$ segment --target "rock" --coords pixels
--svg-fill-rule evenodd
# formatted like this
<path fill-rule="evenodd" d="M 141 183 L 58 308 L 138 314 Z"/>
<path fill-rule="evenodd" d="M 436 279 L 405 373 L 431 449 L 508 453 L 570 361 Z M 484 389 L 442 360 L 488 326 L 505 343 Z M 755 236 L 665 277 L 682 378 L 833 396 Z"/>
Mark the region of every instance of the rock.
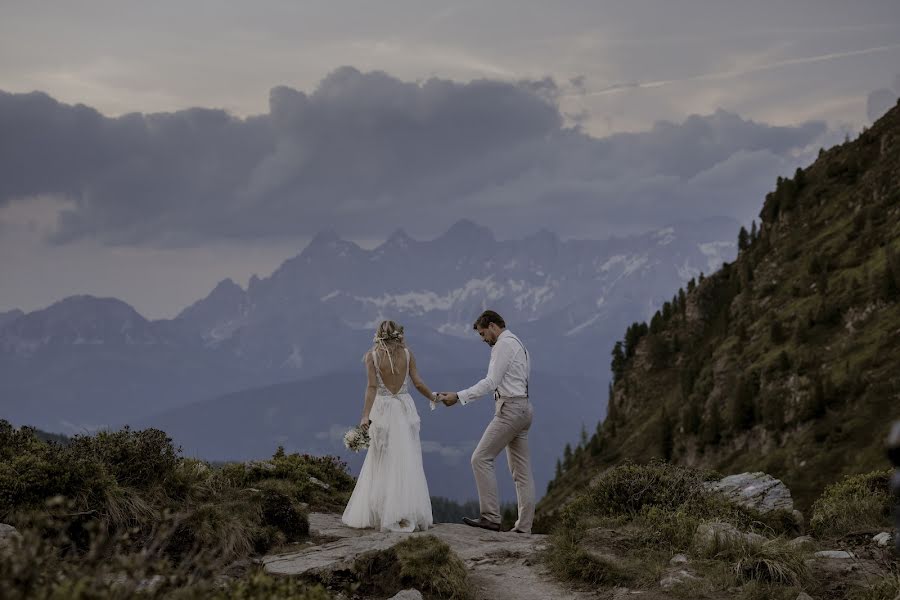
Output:
<path fill-rule="evenodd" d="M 798 529 L 802 530 L 804 523 L 805 523 L 805 519 L 802 513 L 798 510 L 794 509 L 791 513 L 798 528 Z"/>
<path fill-rule="evenodd" d="M 11 549 L 16 540 L 21 540 L 22 536 L 15 528 L 7 524 L 0 524 L 0 552 Z"/>
<path fill-rule="evenodd" d="M 806 593 L 804 592 L 799 592 L 801 593 L 797 596 L 796 600 L 813 600 L 813 598 Z"/>
<path fill-rule="evenodd" d="M 708 522 L 699 524 L 694 534 L 693 546 L 698 553 L 705 556 L 715 554 L 723 544 L 742 542 L 758 544 L 766 541 L 766 537 L 753 533 L 743 533 L 729 523 L 715 522 Z"/>
<path fill-rule="evenodd" d="M 676 566 L 686 564 L 690 561 L 687 556 L 683 554 L 677 554 L 670 559 L 670 565 Z"/>
<path fill-rule="evenodd" d="M 320 480 L 313 476 L 309 476 L 308 479 L 310 482 L 321 487 L 326 490 L 330 489 L 330 485 Z"/>
<path fill-rule="evenodd" d="M 659 583 L 661 588 L 665 589 L 669 589 L 685 581 L 697 579 L 697 576 L 685 569 L 679 569 L 677 570 L 669 571 L 662 577 Z"/>
<path fill-rule="evenodd" d="M 402 590 L 388 600 L 423 600 L 422 594 L 416 589 L 412 588 L 413 589 Z"/>
<path fill-rule="evenodd" d="M 706 489 L 720 492 L 735 503 L 764 513 L 779 510 L 794 511 L 794 506 L 790 491 L 781 481 L 763 472 L 748 473 L 750 472 L 728 476 L 715 482 L 709 482 L 705 484 Z"/>
<path fill-rule="evenodd" d="M 872 539 L 878 546 L 885 547 L 889 545 L 892 537 L 890 533 L 886 532 L 881 532 L 873 537 Z"/>
<path fill-rule="evenodd" d="M 827 551 L 819 551 L 814 554 L 814 558 L 827 559 L 836 559 L 840 560 L 851 559 L 857 558 L 852 553 L 845 551 L 829 550 Z"/>
<path fill-rule="evenodd" d="M 787 545 L 794 547 L 807 547 L 816 545 L 812 537 L 807 535 L 803 535 L 795 538 L 789 541 Z"/>

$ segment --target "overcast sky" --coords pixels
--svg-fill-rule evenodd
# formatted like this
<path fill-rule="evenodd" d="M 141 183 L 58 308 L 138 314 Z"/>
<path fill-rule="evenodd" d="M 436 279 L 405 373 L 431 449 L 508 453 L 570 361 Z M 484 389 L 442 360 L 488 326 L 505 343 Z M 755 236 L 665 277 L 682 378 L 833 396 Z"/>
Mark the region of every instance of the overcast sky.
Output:
<path fill-rule="evenodd" d="M 818 149 L 855 132 L 892 106 L 900 89 L 900 1 L 760 0 L 632 0 L 617 2 L 318 2 L 4 2 L 0 13 L 0 309 L 34 310 L 75 292 L 118 296 L 149 317 L 172 316 L 229 275 L 243 285 L 252 272 L 265 276 L 324 228 L 371 246 L 400 227 L 419 239 L 436 236 L 461 217 L 475 218 L 507 238 L 549 227 L 565 237 L 600 237 L 662 226 L 672 221 L 724 214 L 746 222 L 755 216 L 775 177 L 812 161 Z"/>

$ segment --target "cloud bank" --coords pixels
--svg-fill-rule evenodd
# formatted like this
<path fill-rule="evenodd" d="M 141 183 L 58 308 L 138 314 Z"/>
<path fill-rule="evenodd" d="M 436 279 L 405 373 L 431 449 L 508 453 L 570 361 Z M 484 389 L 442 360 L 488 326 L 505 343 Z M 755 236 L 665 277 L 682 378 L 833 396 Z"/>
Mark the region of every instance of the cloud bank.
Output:
<path fill-rule="evenodd" d="M 14 94 L 0 92 L 0 206 L 51 195 L 68 199 L 50 239 L 56 245 L 89 238 L 110 245 L 191 246 L 211 241 L 302 237 L 330 227 L 350 236 L 377 236 L 398 227 L 434 234 L 461 217 L 475 218 L 508 235 L 547 226 L 565 235 L 600 237 L 617 231 L 647 229 L 678 220 L 722 214 L 745 221 L 756 214 L 775 177 L 809 161 L 829 133 L 824 122 L 814 121 L 787 127 L 754 122 L 723 110 L 674 123 L 658 122 L 647 131 L 596 138 L 566 124 L 558 105 L 559 89 L 551 79 L 515 83 L 481 80 L 461 83 L 435 78 L 422 82 L 404 82 L 387 74 L 342 67 L 332 72 L 309 94 L 285 86 L 271 89 L 268 113 L 241 119 L 221 110 L 198 108 L 168 113 L 128 114 L 112 119 L 85 105 L 65 105 L 42 93 Z"/>

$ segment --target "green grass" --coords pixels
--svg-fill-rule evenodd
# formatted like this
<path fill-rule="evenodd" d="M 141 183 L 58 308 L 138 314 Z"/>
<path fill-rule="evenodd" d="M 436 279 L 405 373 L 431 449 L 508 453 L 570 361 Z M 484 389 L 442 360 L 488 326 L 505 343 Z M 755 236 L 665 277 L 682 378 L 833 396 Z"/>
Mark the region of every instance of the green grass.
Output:
<path fill-rule="evenodd" d="M 212 577 L 229 564 L 309 536 L 307 509 L 343 507 L 354 483 L 344 464 L 335 458 L 284 453 L 280 448 L 269 460 L 215 466 L 183 457 L 166 434 L 156 429 L 101 432 L 93 436 L 77 436 L 63 443 L 47 442 L 31 428 L 16 429 L 0 419 L 0 521 L 17 527 L 26 539 L 12 561 L 0 561 L 0 579 L 29 592 L 24 597 L 71 598 L 105 598 L 131 597 L 106 581 L 112 577 L 124 580 L 126 588 L 155 573 L 172 582 L 171 590 L 186 598 L 202 597 L 196 589 L 208 589 L 210 597 L 249 598 L 269 584 L 261 578 L 220 594 L 212 588 Z M 324 597 L 317 591 L 271 583 L 273 597 L 313 599 Z M 0 597 L 20 598 L 9 586 L 0 589 Z M 327 485 L 328 490 L 312 481 L 313 476 Z"/>
<path fill-rule="evenodd" d="M 464 564 L 448 545 L 432 535 L 419 535 L 409 537 L 388 549 L 364 553 L 355 559 L 352 571 L 360 593 L 388 597 L 404 589 L 414 588 L 420 591 L 425 598 L 440 600 L 474 600 L 474 593 Z"/>
<path fill-rule="evenodd" d="M 887 470 L 847 477 L 827 487 L 820 498 L 814 504 L 810 527 L 819 536 L 839 537 L 846 534 L 870 528 L 890 527 L 891 501 L 889 486 L 891 471 Z"/>

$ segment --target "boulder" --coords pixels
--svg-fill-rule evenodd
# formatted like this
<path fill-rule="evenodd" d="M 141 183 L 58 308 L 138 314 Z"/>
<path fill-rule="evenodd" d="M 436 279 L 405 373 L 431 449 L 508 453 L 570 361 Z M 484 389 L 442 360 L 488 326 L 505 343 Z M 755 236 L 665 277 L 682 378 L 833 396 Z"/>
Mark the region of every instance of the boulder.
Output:
<path fill-rule="evenodd" d="M 402 590 L 388 600 L 423 600 L 422 594 L 416 589 L 412 588 L 413 589 Z"/>
<path fill-rule="evenodd" d="M 854 559 L 855 557 L 851 552 L 835 550 L 828 550 L 826 551 L 819 551 L 814 554 L 814 558 L 825 559 L 832 559 L 841 560 Z"/>
<path fill-rule="evenodd" d="M 0 524 L 0 552 L 10 549 L 14 543 L 14 540 L 20 540 L 22 536 L 14 527 L 6 524 Z"/>
<path fill-rule="evenodd" d="M 705 487 L 710 490 L 720 492 L 735 503 L 764 513 L 776 510 L 783 510 L 791 512 L 795 509 L 790 491 L 780 480 L 762 472 L 747 473 L 728 476 L 720 480 L 706 483 Z"/>
<path fill-rule="evenodd" d="M 887 547 L 890 543 L 892 537 L 890 533 L 886 532 L 881 532 L 873 537 L 872 541 L 879 546 L 883 547 Z"/>
<path fill-rule="evenodd" d="M 815 546 L 815 542 L 813 538 L 807 535 L 796 537 L 789 541 L 787 545 L 794 547 L 809 548 Z"/>

